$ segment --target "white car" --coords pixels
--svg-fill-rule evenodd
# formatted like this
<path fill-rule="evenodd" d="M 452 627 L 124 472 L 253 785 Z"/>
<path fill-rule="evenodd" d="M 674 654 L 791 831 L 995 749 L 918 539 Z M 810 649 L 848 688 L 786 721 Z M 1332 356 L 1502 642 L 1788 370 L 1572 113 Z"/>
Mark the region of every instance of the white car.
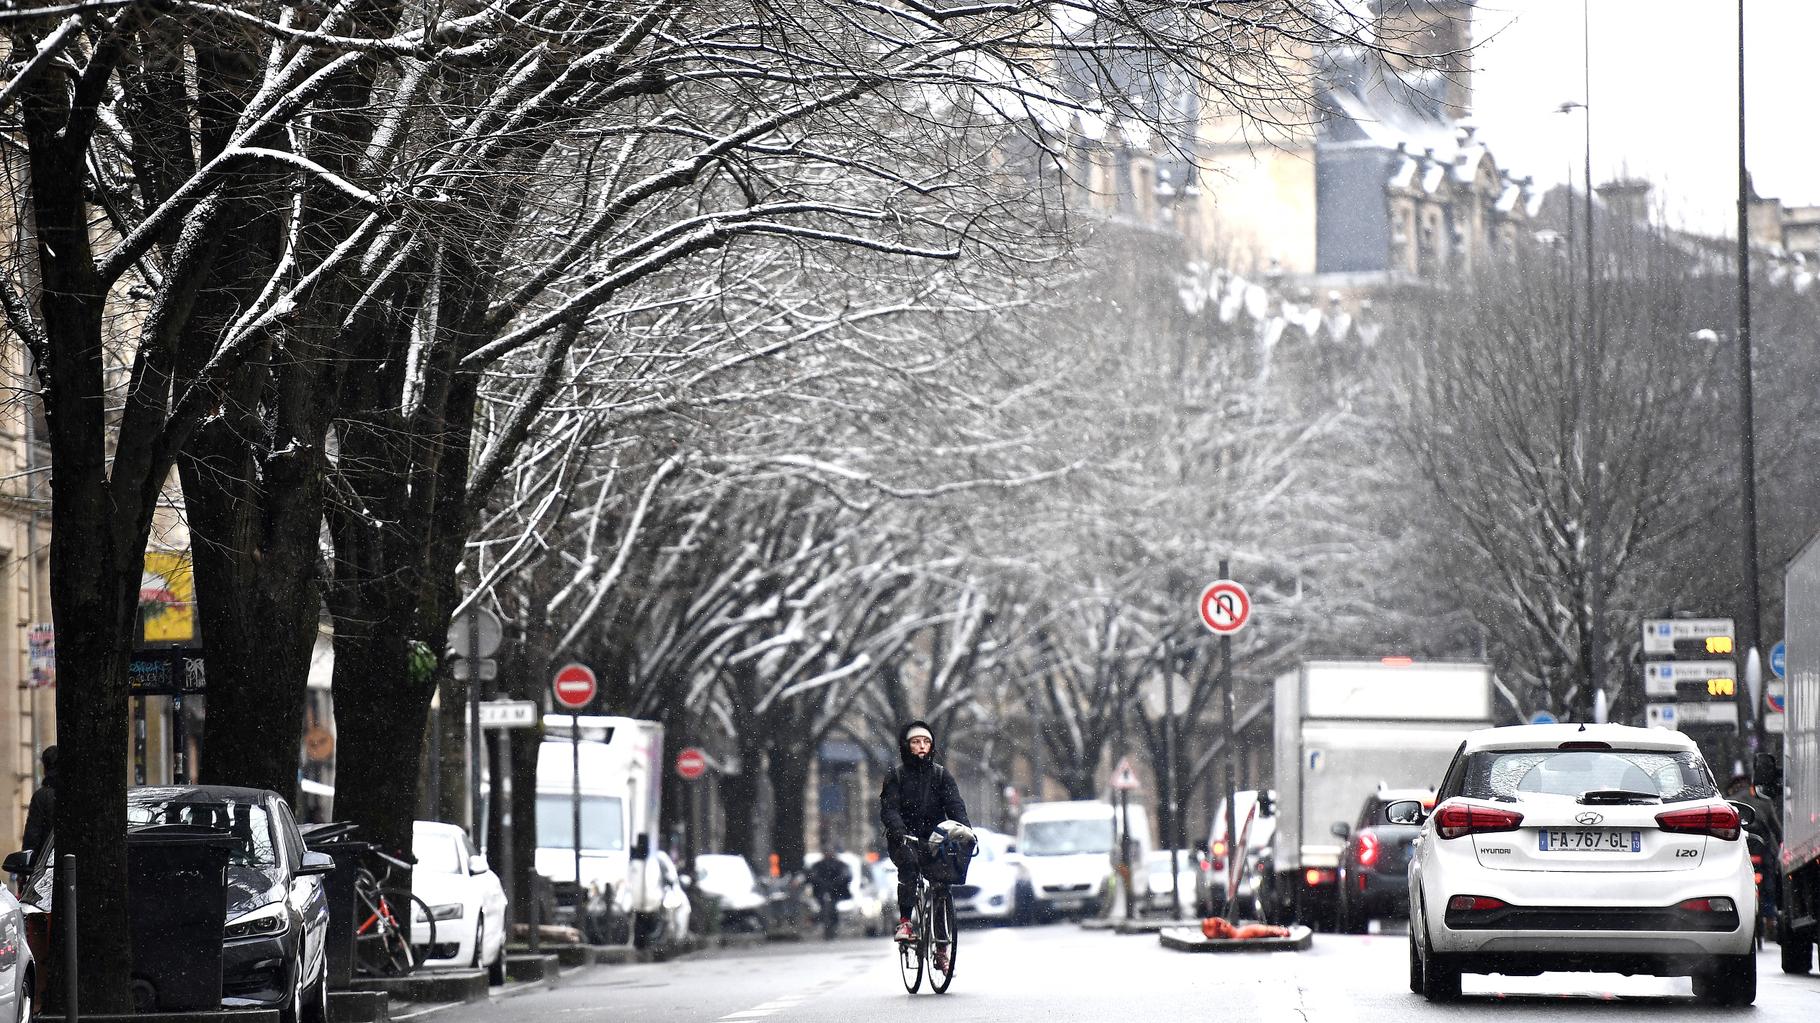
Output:
<path fill-rule="evenodd" d="M 23 909 L 9 888 L 0 884 L 0 1019 L 28 1023 L 33 1018 L 36 979 L 33 955 L 27 941 Z M 7 870 L 25 866 L 23 861 L 15 861 L 9 856 Z M 40 940 L 49 941 L 48 926 L 39 930 Z"/>
<path fill-rule="evenodd" d="M 744 857 L 733 854 L 700 854 L 695 857 L 695 875 L 693 882 L 699 893 L 714 900 L 718 907 L 718 928 L 724 932 L 762 933 L 765 929 L 766 895 L 759 890 L 755 875 Z"/>
<path fill-rule="evenodd" d="M 863 860 L 853 852 L 841 852 L 836 855 L 847 866 L 850 896 L 839 901 L 836 906 L 841 926 L 855 930 L 868 937 L 880 936 L 885 930 L 878 894 L 873 887 L 870 875 Z M 805 869 L 822 859 L 821 852 L 809 852 L 803 859 Z M 805 891 L 810 913 L 814 913 L 814 899 Z"/>
<path fill-rule="evenodd" d="M 1384 811 L 1391 822 L 1422 825 L 1408 873 L 1411 905 L 1409 986 L 1432 1001 L 1450 1001 L 1460 995 L 1462 973 L 1529 975 L 1560 970 L 1691 977 L 1696 997 L 1709 1004 L 1748 1005 L 1755 999 L 1756 890 L 1742 830 L 1750 811 L 1725 802 L 1693 741 L 1676 731 L 1608 725 L 1561 725 L 1495 728 L 1472 732 L 1454 756 L 1429 814 L 1413 799 L 1393 803 Z"/>
<path fill-rule="evenodd" d="M 462 827 L 438 822 L 415 821 L 412 851 L 417 861 L 412 874 L 413 894 L 425 901 L 435 919 L 435 941 L 422 965 L 431 967 L 486 968 L 493 984 L 505 982 L 505 922 L 506 900 L 500 880 L 490 869 L 485 857 L 476 851 Z M 413 927 L 427 940 L 427 927 Z"/>
<path fill-rule="evenodd" d="M 1176 878 L 1171 879 L 1172 851 L 1166 849 L 1153 851 L 1149 854 L 1144 865 L 1147 876 L 1147 895 L 1144 905 L 1147 910 L 1162 910 L 1168 912 L 1175 918 L 1189 917 L 1194 907 L 1198 865 L 1195 849 L 1182 849 L 1173 851 Z M 1169 904 L 1179 890 L 1179 896 L 1172 911 Z"/>
<path fill-rule="evenodd" d="M 677 867 L 669 855 L 660 849 L 652 852 L 652 861 L 658 872 L 658 882 L 661 895 L 658 912 L 641 917 L 642 941 L 646 944 L 660 944 L 684 940 L 689 932 L 691 917 L 691 907 Z"/>
<path fill-rule="evenodd" d="M 966 883 L 952 886 L 951 892 L 957 919 L 1014 923 L 1028 913 L 1031 887 L 1028 873 L 1018 856 L 1011 836 L 985 829 L 975 829 L 979 847 L 969 866 Z"/>

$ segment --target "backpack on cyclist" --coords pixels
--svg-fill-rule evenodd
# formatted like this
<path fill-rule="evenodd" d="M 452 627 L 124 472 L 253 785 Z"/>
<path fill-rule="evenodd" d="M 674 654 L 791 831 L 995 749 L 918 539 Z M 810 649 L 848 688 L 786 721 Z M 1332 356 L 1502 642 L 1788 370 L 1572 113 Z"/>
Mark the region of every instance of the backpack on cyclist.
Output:
<path fill-rule="evenodd" d="M 971 860 L 977 851 L 978 842 L 971 828 L 949 819 L 938 825 L 927 841 L 927 861 L 922 872 L 932 881 L 949 884 L 965 883 Z"/>

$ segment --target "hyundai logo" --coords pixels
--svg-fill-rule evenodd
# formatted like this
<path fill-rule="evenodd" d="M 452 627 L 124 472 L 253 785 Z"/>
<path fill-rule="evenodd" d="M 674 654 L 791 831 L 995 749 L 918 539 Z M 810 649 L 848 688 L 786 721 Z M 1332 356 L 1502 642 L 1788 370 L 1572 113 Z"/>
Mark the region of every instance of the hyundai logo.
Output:
<path fill-rule="evenodd" d="M 1578 824 L 1589 826 L 1597 825 L 1603 822 L 1604 818 L 1602 814 L 1589 811 L 1578 814 L 1575 819 Z"/>

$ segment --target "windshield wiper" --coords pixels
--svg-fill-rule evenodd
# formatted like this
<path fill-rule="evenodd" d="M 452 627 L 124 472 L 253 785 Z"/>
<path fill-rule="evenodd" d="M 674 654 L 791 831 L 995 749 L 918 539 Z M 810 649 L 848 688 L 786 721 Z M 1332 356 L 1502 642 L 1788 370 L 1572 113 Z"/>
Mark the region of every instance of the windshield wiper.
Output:
<path fill-rule="evenodd" d="M 1595 789 L 1580 793 L 1576 800 L 1583 805 L 1630 805 L 1656 803 L 1661 801 L 1658 793 L 1619 789 Z"/>

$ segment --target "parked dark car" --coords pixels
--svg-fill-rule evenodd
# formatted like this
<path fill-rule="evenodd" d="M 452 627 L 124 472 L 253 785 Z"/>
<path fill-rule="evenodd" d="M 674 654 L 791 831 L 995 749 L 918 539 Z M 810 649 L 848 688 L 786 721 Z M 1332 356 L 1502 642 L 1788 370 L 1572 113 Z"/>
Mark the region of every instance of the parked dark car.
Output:
<path fill-rule="evenodd" d="M 1436 799 L 1433 789 L 1379 789 L 1365 799 L 1355 824 L 1335 823 L 1332 833 L 1345 840 L 1338 873 L 1339 891 L 1338 929 L 1344 933 L 1367 933 L 1371 919 L 1408 918 L 1408 865 L 1420 826 L 1389 823 L 1383 811 L 1390 803 L 1412 799 L 1431 809 Z"/>
<path fill-rule="evenodd" d="M 334 866 L 328 855 L 306 851 L 291 811 L 283 798 L 270 790 L 217 786 L 136 787 L 128 791 L 128 832 L 170 825 L 218 829 L 231 839 L 226 870 L 226 916 L 223 933 L 223 1008 L 277 1008 L 284 1023 L 327 1023 L 326 939 L 329 913 L 323 878 Z M 28 917 L 28 934 L 48 941 L 49 927 L 29 925 L 32 914 L 46 920 L 53 909 L 55 847 L 47 844 L 45 854 L 33 861 L 20 900 Z M 50 950 L 33 948 L 40 959 Z"/>

